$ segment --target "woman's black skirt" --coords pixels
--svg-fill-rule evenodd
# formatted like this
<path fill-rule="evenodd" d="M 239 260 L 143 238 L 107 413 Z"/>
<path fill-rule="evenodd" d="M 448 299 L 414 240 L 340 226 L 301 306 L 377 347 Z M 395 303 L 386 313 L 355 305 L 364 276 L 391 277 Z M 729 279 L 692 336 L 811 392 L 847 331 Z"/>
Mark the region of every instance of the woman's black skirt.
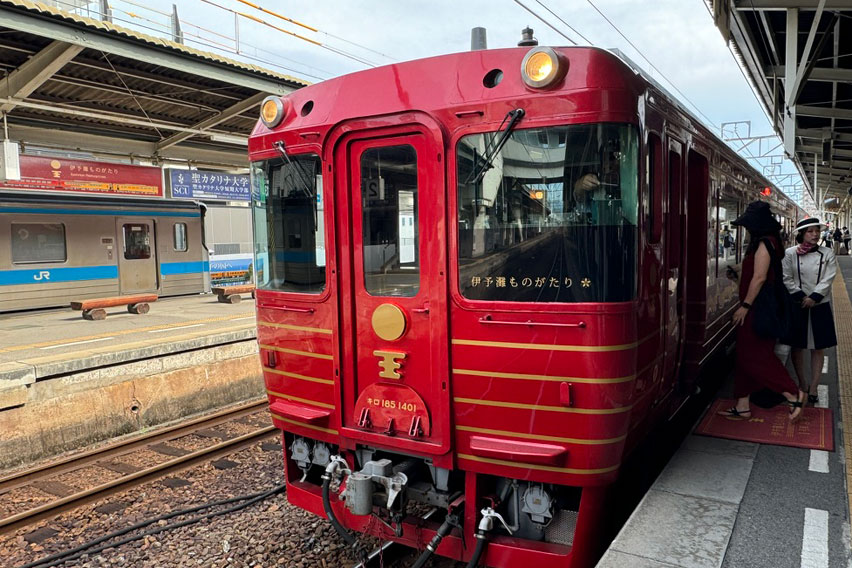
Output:
<path fill-rule="evenodd" d="M 830 302 L 819 304 L 809 309 L 805 309 L 797 306 L 793 310 L 793 326 L 789 337 L 785 339 L 782 343 L 788 344 L 795 348 L 806 349 L 823 349 L 837 345 L 837 341 L 834 322 Z"/>

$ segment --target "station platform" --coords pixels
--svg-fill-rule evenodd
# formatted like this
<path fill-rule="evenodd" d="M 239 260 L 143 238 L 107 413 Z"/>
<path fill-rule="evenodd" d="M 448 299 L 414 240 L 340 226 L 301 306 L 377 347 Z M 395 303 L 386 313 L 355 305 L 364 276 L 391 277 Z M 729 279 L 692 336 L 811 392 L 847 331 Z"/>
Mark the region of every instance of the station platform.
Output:
<path fill-rule="evenodd" d="M 163 298 L 151 304 L 148 314 L 131 314 L 122 306 L 107 309 L 107 318 L 99 321 L 84 320 L 80 313 L 69 308 L 0 314 L 0 470 L 21 465 L 73 449 L 265 394 L 257 351 L 254 301 L 224 305 L 212 294 Z"/>
<path fill-rule="evenodd" d="M 836 568 L 852 566 L 850 510 L 852 475 L 852 436 L 843 435 L 852 428 L 852 257 L 838 257 L 839 270 L 831 293 L 839 346 L 826 350 L 818 404 L 833 409 L 834 452 L 708 437 L 691 432 L 611 544 L 596 568 Z M 717 396 L 732 399 L 733 385 L 731 376 Z"/>

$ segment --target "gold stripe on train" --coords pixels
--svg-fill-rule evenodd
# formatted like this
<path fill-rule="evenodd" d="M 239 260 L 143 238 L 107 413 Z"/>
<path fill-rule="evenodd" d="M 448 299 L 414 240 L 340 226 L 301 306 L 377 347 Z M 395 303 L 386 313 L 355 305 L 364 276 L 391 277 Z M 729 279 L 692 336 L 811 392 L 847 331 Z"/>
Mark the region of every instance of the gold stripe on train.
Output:
<path fill-rule="evenodd" d="M 258 326 L 269 327 L 297 331 L 304 331 L 325 334 L 332 334 L 332 330 L 328 329 L 293 325 L 277 323 L 258 319 L 257 324 Z"/>
<path fill-rule="evenodd" d="M 289 372 L 277 370 L 266 366 L 262 366 L 263 370 L 270 373 L 276 374 L 295 379 L 318 383 L 322 384 L 333 385 L 334 381 L 329 379 L 325 379 L 307 376 Z"/>
<path fill-rule="evenodd" d="M 514 379 L 559 382 L 566 382 L 590 384 L 613 384 L 629 382 L 636 378 L 636 374 L 623 377 L 611 378 L 590 378 L 568 377 L 498 372 L 467 369 L 451 369 L 454 374 L 486 377 Z"/>
<path fill-rule="evenodd" d="M 604 445 L 618 443 L 627 438 L 626 434 L 615 438 L 601 439 L 571 438 L 518 432 L 491 429 L 457 425 L 455 430 L 484 434 L 507 436 L 524 439 L 530 441 L 542 441 L 557 442 L 584 445 Z"/>
<path fill-rule="evenodd" d="M 606 409 L 569 408 L 560 406 L 551 406 L 508 402 L 466 398 L 454 397 L 454 402 L 495 407 L 558 412 L 567 413 L 593 415 L 606 415 L 623 413 L 631 410 L 633 405 Z"/>
<path fill-rule="evenodd" d="M 461 339 L 452 339 L 451 343 L 454 345 L 459 345 L 516 349 L 545 350 L 550 351 L 581 352 L 609 352 L 633 349 L 650 339 L 659 335 L 659 331 L 655 331 L 640 340 L 626 344 L 616 345 L 601 345 L 595 346 L 573 345 L 563 345 L 528 343 L 502 342 Z"/>
<path fill-rule="evenodd" d="M 339 434 L 337 430 L 325 428 L 289 419 L 273 413 L 270 414 L 274 418 L 287 423 L 305 428 L 323 432 L 335 435 Z"/>
<path fill-rule="evenodd" d="M 329 354 L 318 353 L 291 349 L 262 344 L 259 344 L 259 347 L 265 349 L 285 353 L 321 359 L 328 360 L 333 360 L 333 356 Z"/>
<path fill-rule="evenodd" d="M 482 457 L 459 453 L 457 458 L 478 462 L 495 465 L 541 471 L 570 474 L 591 475 L 607 473 L 614 471 L 619 468 L 620 464 L 609 466 L 604 468 L 590 469 L 568 468 L 521 463 Z"/>
<path fill-rule="evenodd" d="M 322 402 L 297 397 L 281 393 L 267 389 L 267 393 L 273 396 L 289 400 L 306 404 L 312 406 L 316 406 L 321 408 L 332 409 L 332 410 L 336 408 L 334 405 Z"/>

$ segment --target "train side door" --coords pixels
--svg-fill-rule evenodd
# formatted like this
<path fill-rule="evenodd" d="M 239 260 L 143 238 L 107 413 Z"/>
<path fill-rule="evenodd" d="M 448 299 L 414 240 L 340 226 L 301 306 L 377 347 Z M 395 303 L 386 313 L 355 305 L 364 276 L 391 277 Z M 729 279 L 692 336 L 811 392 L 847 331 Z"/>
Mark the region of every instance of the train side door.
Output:
<path fill-rule="evenodd" d="M 666 286 L 664 312 L 665 316 L 665 362 L 660 397 L 665 396 L 675 383 L 681 362 L 685 308 L 684 301 L 686 233 L 684 224 L 685 214 L 683 183 L 683 153 L 682 144 L 678 141 L 669 139 L 667 160 L 668 172 L 667 213 L 665 219 L 665 238 Z"/>
<path fill-rule="evenodd" d="M 341 351 L 344 355 L 342 388 L 343 408 L 342 425 L 348 437 L 379 444 L 392 438 L 394 446 L 434 454 L 445 454 L 450 446 L 447 346 L 447 312 L 445 198 L 441 135 L 439 128 L 418 123 L 374 131 L 369 138 L 351 134 L 337 145 L 334 161 L 338 170 L 337 219 L 347 226 L 349 250 L 341 250 Z"/>
<path fill-rule="evenodd" d="M 119 286 L 121 294 L 125 294 L 145 292 L 154 292 L 158 290 L 159 282 L 157 264 L 154 220 L 150 218 L 117 218 L 116 223 L 116 229 L 119 243 L 118 258 Z"/>

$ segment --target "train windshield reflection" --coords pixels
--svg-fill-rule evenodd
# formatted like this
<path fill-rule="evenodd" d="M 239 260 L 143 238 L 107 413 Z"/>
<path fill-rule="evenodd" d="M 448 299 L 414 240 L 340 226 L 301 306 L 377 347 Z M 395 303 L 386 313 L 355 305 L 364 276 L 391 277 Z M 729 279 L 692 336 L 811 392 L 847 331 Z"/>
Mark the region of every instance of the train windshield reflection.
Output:
<path fill-rule="evenodd" d="M 320 158 L 312 154 L 277 158 L 253 163 L 251 169 L 253 216 L 255 246 L 254 265 L 257 286 L 261 288 L 300 293 L 319 293 L 324 290 L 326 282 L 323 212 L 323 195 Z"/>
<path fill-rule="evenodd" d="M 461 139 L 457 149 L 459 284 L 461 294 L 469 299 L 532 302 L 607 302 L 631 300 L 636 294 L 636 263 L 638 203 L 638 137 L 635 125 L 601 123 L 516 130 L 482 176 L 471 175 L 472 169 L 499 133 L 472 134 Z"/>

